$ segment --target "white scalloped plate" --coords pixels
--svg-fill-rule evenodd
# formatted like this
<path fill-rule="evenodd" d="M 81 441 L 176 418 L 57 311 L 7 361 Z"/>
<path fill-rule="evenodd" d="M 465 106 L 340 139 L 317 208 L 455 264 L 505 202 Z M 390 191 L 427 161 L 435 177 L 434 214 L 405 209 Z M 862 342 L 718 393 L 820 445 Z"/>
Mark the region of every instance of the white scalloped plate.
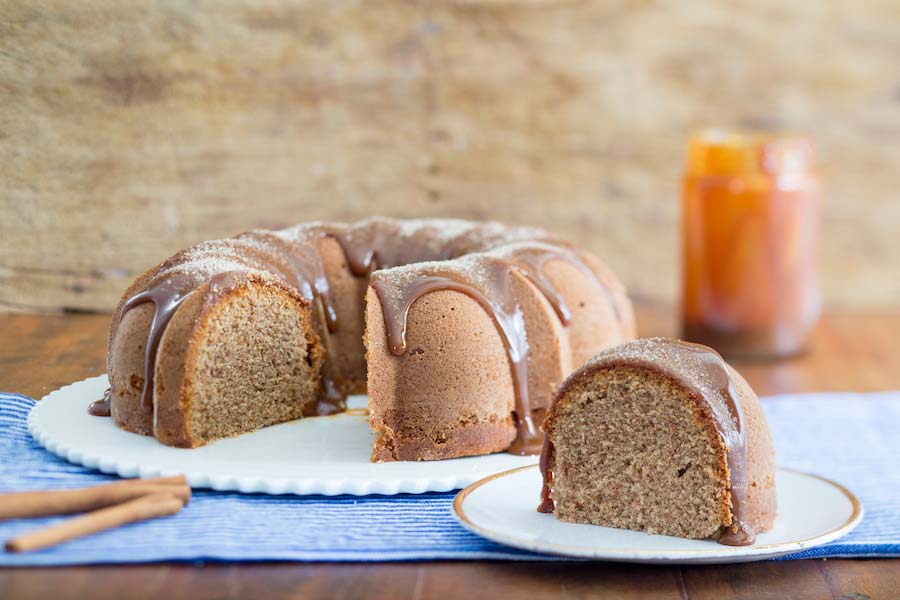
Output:
<path fill-rule="evenodd" d="M 863 519 L 863 507 L 855 495 L 840 484 L 816 475 L 780 468 L 775 472 L 778 494 L 778 516 L 771 530 L 758 535 L 755 544 L 748 546 L 726 546 L 710 540 L 694 540 L 591 525 L 563 522 L 536 510 L 542 481 L 538 468 L 531 466 L 493 475 L 466 488 L 456 496 L 453 506 L 454 515 L 463 526 L 477 534 L 499 543 L 536 552 L 613 561 L 648 563 L 703 564 L 749 562 L 795 553 L 833 541 L 852 531 Z"/>
<path fill-rule="evenodd" d="M 538 462 L 535 456 L 521 457 L 504 453 L 440 461 L 416 462 L 370 463 L 372 433 L 363 414 L 345 414 L 292 421 L 233 438 L 218 441 L 198 449 L 178 449 L 160 444 L 155 439 L 120 430 L 107 418 L 90 416 L 87 405 L 101 397 L 108 384 L 106 375 L 102 375 L 68 385 L 45 396 L 32 410 L 28 418 L 28 429 L 32 436 L 50 451 L 71 462 L 125 477 L 150 477 L 185 473 L 192 487 L 249 493 L 349 495 L 416 493 L 459 489 L 494 473 Z M 365 408 L 365 396 L 350 398 L 350 408 Z"/>

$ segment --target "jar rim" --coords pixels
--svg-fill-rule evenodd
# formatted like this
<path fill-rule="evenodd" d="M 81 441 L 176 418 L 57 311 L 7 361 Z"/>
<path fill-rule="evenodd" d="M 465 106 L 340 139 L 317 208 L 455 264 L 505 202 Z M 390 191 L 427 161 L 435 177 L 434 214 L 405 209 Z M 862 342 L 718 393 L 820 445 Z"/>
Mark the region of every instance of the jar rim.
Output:
<path fill-rule="evenodd" d="M 712 128 L 699 131 L 691 136 L 688 145 L 687 167 L 690 173 L 701 175 L 777 175 L 806 173 L 813 168 L 814 154 L 812 141 L 802 134 L 759 131 L 746 131 Z"/>

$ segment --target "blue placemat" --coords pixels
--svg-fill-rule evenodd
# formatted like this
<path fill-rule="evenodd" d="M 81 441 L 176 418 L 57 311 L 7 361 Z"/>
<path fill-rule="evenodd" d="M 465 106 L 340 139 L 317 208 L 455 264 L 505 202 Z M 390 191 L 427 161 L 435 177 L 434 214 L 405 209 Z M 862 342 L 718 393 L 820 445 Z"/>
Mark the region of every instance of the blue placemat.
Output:
<path fill-rule="evenodd" d="M 269 560 L 308 561 L 377 561 L 463 559 L 545 560 L 554 558 L 503 547 L 466 532 L 450 515 L 453 493 L 358 497 L 306 497 L 249 495 L 198 490 L 186 510 L 173 517 L 128 526 L 38 552 L 20 555 L 0 553 L 0 566 L 173 561 L 246 561 Z M 763 400 L 774 435 L 778 465 L 814 472 L 841 481 L 858 495 L 866 508 L 865 519 L 855 531 L 842 540 L 789 557 L 900 556 L 900 391 L 874 394 L 817 394 L 777 396 Z M 34 401 L 22 395 L 0 394 L 0 491 L 77 487 L 114 479 L 66 462 L 41 448 L 26 432 L 26 417 Z M 0 539 L 6 539 L 60 518 L 0 522 Z"/>

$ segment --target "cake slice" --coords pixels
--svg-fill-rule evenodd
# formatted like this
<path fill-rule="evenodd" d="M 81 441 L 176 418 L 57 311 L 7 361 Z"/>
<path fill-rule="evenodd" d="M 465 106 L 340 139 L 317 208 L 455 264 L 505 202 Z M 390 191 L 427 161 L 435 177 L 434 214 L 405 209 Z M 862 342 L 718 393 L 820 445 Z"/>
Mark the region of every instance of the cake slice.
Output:
<path fill-rule="evenodd" d="M 637 340 L 606 350 L 584 364 L 563 383 L 543 424 L 545 440 L 540 462 L 544 480 L 540 512 L 551 512 L 560 520 L 698 539 L 712 538 L 729 545 L 753 544 L 756 533 L 770 529 L 776 515 L 773 450 L 769 430 L 758 399 L 745 380 L 711 348 L 670 339 L 656 338 Z"/>
<path fill-rule="evenodd" d="M 306 301 L 285 285 L 257 274 L 230 273 L 214 278 L 186 299 L 172 318 L 160 342 L 157 373 L 154 383 L 154 433 L 165 444 L 182 447 L 197 447 L 212 441 L 293 419 L 316 414 L 320 385 L 319 373 L 323 358 L 323 351 L 313 330 Z"/>

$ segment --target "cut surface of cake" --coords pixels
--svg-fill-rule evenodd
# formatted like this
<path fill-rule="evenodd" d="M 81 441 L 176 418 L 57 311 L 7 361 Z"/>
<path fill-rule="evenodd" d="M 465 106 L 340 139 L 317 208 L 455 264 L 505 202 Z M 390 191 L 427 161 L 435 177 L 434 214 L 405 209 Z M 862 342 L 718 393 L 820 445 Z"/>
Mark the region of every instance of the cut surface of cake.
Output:
<path fill-rule="evenodd" d="M 744 379 L 710 348 L 673 339 L 651 338 L 632 341 L 601 352 L 566 379 L 555 397 L 543 427 L 546 436 L 540 461 L 544 481 L 539 512 L 551 512 L 561 520 L 697 539 L 715 539 L 730 546 L 752 544 L 757 533 L 770 529 L 776 516 L 776 503 L 774 454 L 767 423 L 758 399 Z"/>
<path fill-rule="evenodd" d="M 539 452 L 542 440 L 539 428 L 557 386 L 584 357 L 634 337 L 634 314 L 623 287 L 596 257 L 539 229 L 450 219 L 405 220 L 374 218 L 350 224 L 313 222 L 278 231 L 255 230 L 233 238 L 203 242 L 173 256 L 141 275 L 124 294 L 111 321 L 107 362 L 111 390 L 91 408 L 94 414 L 110 414 L 118 427 L 179 447 L 193 447 L 290 419 L 342 412 L 347 394 L 369 393 L 370 422 L 375 434 L 372 460 L 431 460 L 506 451 L 522 454 Z"/>

